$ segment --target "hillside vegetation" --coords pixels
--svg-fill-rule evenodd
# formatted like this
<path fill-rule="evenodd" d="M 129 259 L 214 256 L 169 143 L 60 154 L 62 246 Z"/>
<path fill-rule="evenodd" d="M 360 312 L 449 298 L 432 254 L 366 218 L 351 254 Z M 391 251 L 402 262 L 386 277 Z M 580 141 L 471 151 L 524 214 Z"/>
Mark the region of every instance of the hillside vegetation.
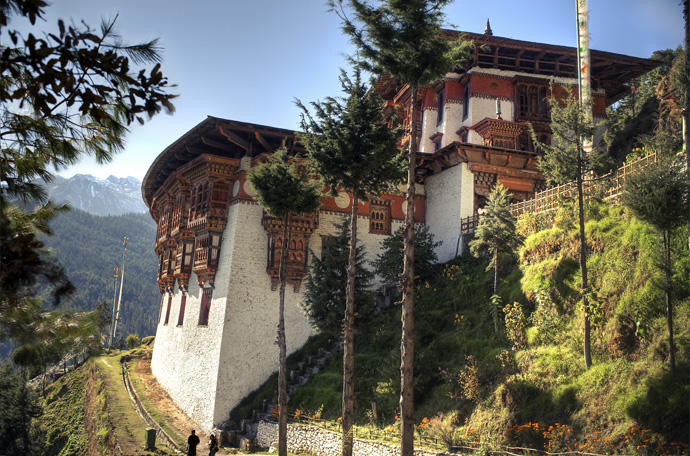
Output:
<path fill-rule="evenodd" d="M 65 303 L 63 309 L 94 310 L 99 302 L 106 300 L 112 305 L 115 285 L 114 268 L 122 269 L 123 237 L 129 237 L 125 261 L 125 273 L 121 307 L 121 318 L 117 329 L 118 337 L 125 337 L 131 333 L 137 333 L 142 337 L 154 335 L 161 299 L 156 282 L 157 258 L 153 248 L 157 226 L 148 214 L 127 214 L 119 216 L 97 216 L 77 209 L 73 209 L 56 217 L 50 224 L 55 234 L 44 239 L 46 246 L 51 248 L 77 289 L 73 301 Z M 120 280 L 118 276 L 117 288 L 119 294 Z"/>
<path fill-rule="evenodd" d="M 578 243 L 575 212 L 566 206 L 551 216 L 526 216 L 519 221 L 520 229 L 527 237 L 517 259 L 501 268 L 500 302 L 491 302 L 488 263 L 465 256 L 443 266 L 435 279 L 419 284 L 416 291 L 415 360 L 416 419 L 420 433 L 436 436 L 450 444 L 521 445 L 550 450 L 578 450 L 598 453 L 651 451 L 681 453 L 688 448 L 668 443 L 688 441 L 689 354 L 690 350 L 690 291 L 686 227 L 675 238 L 675 331 L 677 368 L 675 376 L 669 372 L 664 300 L 656 259 L 659 249 L 653 230 L 631 216 L 624 208 L 594 201 L 587 207 L 588 261 L 594 306 L 591 312 L 593 366 L 586 370 L 582 350 L 582 308 L 579 290 Z M 396 306 L 385 309 L 374 319 L 358 323 L 356 368 L 357 416 L 359 425 L 382 427 L 394 432 L 398 421 L 400 309 Z M 304 414 L 333 419 L 339 418 L 342 383 L 342 360 L 336 355 L 322 372 L 314 376 L 292 396 L 290 406 Z M 501 309 L 502 329 L 495 335 L 491 316 L 493 304 Z"/>

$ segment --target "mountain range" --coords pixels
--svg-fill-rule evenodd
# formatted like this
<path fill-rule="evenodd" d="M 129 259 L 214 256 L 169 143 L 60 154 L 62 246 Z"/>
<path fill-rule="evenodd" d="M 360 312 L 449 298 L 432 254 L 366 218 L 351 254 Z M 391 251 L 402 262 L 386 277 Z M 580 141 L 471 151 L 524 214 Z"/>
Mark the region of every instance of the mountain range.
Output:
<path fill-rule="evenodd" d="M 114 216 L 129 213 L 138 213 L 147 212 L 147 208 L 142 200 L 141 191 L 141 181 L 134 177 L 120 178 L 112 175 L 105 179 L 100 179 L 91 175 L 83 174 L 78 174 L 68 178 L 57 176 L 52 180 L 44 184 L 50 200 L 56 203 L 68 203 L 72 208 L 79 209 L 94 215 L 107 216 Z"/>

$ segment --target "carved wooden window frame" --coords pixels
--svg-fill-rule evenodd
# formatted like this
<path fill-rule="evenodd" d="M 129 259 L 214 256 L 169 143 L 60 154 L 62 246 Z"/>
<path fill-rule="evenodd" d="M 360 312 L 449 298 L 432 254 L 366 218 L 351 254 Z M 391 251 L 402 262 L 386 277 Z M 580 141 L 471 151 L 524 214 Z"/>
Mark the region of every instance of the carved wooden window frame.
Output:
<path fill-rule="evenodd" d="M 391 235 L 391 223 L 390 204 L 386 204 L 386 202 L 377 202 L 371 201 L 370 207 L 369 233 L 375 234 Z"/>
<path fill-rule="evenodd" d="M 208 326 L 209 319 L 212 294 L 212 288 L 202 288 L 200 308 L 198 326 Z"/>

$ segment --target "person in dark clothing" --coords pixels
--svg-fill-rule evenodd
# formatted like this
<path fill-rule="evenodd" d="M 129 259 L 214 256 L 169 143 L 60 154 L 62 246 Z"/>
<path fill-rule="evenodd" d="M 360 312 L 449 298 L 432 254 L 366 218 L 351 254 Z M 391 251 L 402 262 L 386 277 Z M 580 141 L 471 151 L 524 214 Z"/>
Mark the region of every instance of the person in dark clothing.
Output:
<path fill-rule="evenodd" d="M 196 448 L 200 441 L 199 437 L 195 434 L 195 430 L 192 430 L 187 442 L 187 455 L 190 456 L 196 456 Z"/>
<path fill-rule="evenodd" d="M 215 435 L 211 434 L 209 444 L 209 456 L 215 456 L 216 453 L 219 449 L 218 441 Z"/>

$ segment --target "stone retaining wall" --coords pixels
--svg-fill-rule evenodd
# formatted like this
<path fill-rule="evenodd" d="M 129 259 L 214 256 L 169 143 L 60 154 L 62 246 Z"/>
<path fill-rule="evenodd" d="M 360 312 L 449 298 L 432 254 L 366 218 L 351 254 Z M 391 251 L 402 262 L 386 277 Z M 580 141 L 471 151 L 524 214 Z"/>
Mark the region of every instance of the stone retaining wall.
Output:
<path fill-rule="evenodd" d="M 288 424 L 287 448 L 290 453 L 307 453 L 319 456 L 340 456 L 342 452 L 342 435 L 314 426 L 302 424 Z M 400 456 L 400 447 L 381 442 L 354 439 L 353 455 L 380 456 Z M 278 438 L 278 424 L 262 421 L 258 425 L 256 441 L 260 447 L 270 447 Z M 414 456 L 435 456 L 443 453 L 427 450 L 415 449 Z"/>

